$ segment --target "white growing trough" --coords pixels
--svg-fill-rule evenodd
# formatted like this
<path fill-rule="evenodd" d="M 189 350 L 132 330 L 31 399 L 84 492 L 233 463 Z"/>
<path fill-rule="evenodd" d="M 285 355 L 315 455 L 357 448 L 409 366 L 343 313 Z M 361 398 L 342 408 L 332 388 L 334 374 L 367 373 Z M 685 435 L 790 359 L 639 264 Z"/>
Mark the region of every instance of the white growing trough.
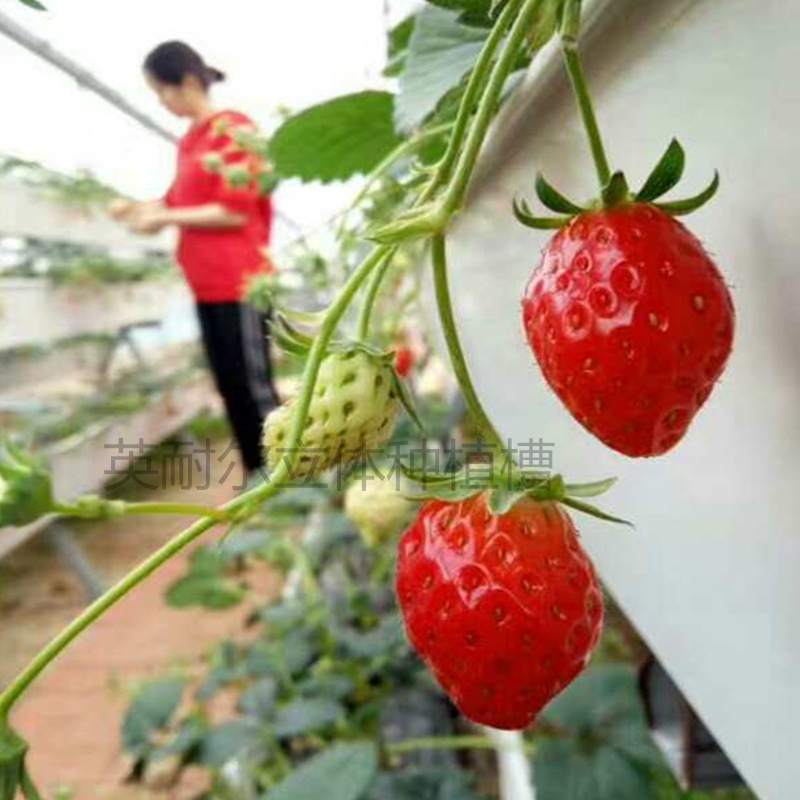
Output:
<path fill-rule="evenodd" d="M 800 326 L 799 222 L 800 188 L 796 166 L 798 107 L 795 74 L 800 26 L 799 4 L 782 0 L 617 0 L 589 4 L 593 18 L 585 48 L 587 67 L 612 161 L 638 185 L 675 135 L 688 147 L 687 194 L 703 187 L 718 167 L 723 181 L 718 198 L 687 221 L 713 252 L 733 289 L 739 317 L 735 353 L 724 378 L 682 445 L 663 459 L 631 461 L 610 451 L 580 428 L 545 385 L 524 339 L 520 309 L 521 292 L 537 261 L 546 236 L 519 226 L 511 214 L 511 197 L 524 195 L 535 203 L 533 180 L 538 169 L 574 198 L 594 195 L 594 170 L 556 48 L 535 67 L 498 126 L 467 209 L 457 223 L 449 250 L 457 315 L 475 380 L 493 418 L 514 443 L 540 437 L 554 444 L 554 468 L 575 481 L 618 475 L 619 485 L 601 501 L 610 510 L 636 522 L 633 532 L 583 517 L 578 524 L 607 585 L 759 797 L 769 800 L 797 797 L 800 772 L 796 751 L 800 698 L 800 629 L 798 625 L 800 545 L 800 366 L 796 350 Z"/>

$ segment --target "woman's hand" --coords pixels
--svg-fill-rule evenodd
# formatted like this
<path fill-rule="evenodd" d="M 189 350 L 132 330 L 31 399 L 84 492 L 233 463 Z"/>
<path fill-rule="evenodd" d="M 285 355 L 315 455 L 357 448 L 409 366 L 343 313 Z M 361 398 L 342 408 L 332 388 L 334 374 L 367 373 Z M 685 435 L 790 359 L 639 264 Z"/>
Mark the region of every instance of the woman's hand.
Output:
<path fill-rule="evenodd" d="M 137 204 L 133 201 L 126 198 L 118 197 L 111 201 L 108 206 L 107 211 L 110 217 L 116 221 L 121 222 L 131 215 L 135 209 Z"/>
<path fill-rule="evenodd" d="M 155 235 L 159 233 L 171 223 L 163 212 L 146 209 L 133 214 L 127 218 L 128 227 L 131 232 L 141 235 Z"/>

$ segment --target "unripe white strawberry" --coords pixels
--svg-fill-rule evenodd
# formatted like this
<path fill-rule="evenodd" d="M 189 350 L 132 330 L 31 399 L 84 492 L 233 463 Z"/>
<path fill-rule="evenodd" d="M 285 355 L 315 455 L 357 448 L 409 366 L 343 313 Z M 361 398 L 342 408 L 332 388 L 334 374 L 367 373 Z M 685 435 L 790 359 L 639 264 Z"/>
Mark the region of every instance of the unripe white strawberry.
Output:
<path fill-rule="evenodd" d="M 345 494 L 344 508 L 347 516 L 360 533 L 367 545 L 375 547 L 385 543 L 401 533 L 410 520 L 417 507 L 415 503 L 404 496 L 402 489 L 393 478 L 380 479 L 377 475 L 371 480 L 362 481 L 357 480 L 348 488 Z"/>
<path fill-rule="evenodd" d="M 353 347 L 327 356 L 321 364 L 308 415 L 301 434 L 302 448 L 288 438 L 296 404 L 295 399 L 272 412 L 266 421 L 263 441 L 270 470 L 297 451 L 298 455 L 294 471 L 295 477 L 320 473 L 339 463 L 347 463 L 360 458 L 362 453 L 382 449 L 388 441 L 401 405 L 400 394 L 396 376 L 391 365 L 391 356 L 369 352 L 365 348 Z"/>

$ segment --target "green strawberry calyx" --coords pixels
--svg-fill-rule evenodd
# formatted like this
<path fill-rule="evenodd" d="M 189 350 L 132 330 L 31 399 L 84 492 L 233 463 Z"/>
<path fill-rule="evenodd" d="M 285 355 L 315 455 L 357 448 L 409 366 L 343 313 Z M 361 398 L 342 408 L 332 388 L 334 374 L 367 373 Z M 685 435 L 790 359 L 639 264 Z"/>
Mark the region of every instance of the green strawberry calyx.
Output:
<path fill-rule="evenodd" d="M 583 205 L 575 203 L 551 185 L 541 173 L 537 175 L 535 189 L 540 202 L 548 209 L 560 215 L 556 217 L 535 216 L 525 199 L 515 199 L 513 205 L 514 214 L 519 222 L 528 227 L 541 230 L 564 228 L 576 217 L 586 213 L 613 209 L 636 203 L 648 203 L 672 216 L 684 216 L 697 210 L 710 201 L 717 193 L 720 183 L 719 173 L 715 171 L 713 179 L 703 191 L 691 197 L 681 200 L 658 202 L 660 198 L 676 186 L 683 176 L 686 161 L 685 150 L 677 139 L 673 139 L 663 156 L 638 192 L 632 194 L 624 174 L 619 171 L 614 173 L 602 190 L 600 198 Z"/>
<path fill-rule="evenodd" d="M 388 368 L 391 373 L 392 387 L 404 410 L 420 431 L 425 432 L 425 427 L 412 396 L 406 384 L 399 376 L 394 367 L 396 350 L 381 350 L 369 343 L 344 340 L 335 340 L 329 344 L 327 350 L 328 354 L 340 354 L 363 353 L 376 363 Z M 315 339 L 294 325 L 282 314 L 277 314 L 272 324 L 272 330 L 275 340 L 279 347 L 289 354 L 302 359 L 307 358 Z"/>
<path fill-rule="evenodd" d="M 406 494 L 408 499 L 420 502 L 435 500 L 458 503 L 486 492 L 490 511 L 496 515 L 506 514 L 524 497 L 540 502 L 558 502 L 568 507 L 602 520 L 631 526 L 630 522 L 610 514 L 584 500 L 599 496 L 607 492 L 616 483 L 616 478 L 581 484 L 567 484 L 562 476 L 522 470 L 512 464 L 498 468 L 488 463 L 471 463 L 452 472 L 434 474 L 425 470 L 415 470 L 401 463 L 400 468 L 405 476 L 417 490 Z"/>

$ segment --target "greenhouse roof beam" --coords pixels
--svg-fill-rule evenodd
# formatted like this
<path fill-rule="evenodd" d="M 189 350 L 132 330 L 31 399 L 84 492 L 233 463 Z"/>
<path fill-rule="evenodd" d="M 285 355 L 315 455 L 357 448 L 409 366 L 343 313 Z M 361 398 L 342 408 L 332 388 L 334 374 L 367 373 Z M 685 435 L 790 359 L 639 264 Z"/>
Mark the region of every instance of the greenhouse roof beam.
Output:
<path fill-rule="evenodd" d="M 120 111 L 157 135 L 174 144 L 178 138 L 134 106 L 120 93 L 102 81 L 75 61 L 57 50 L 47 41 L 35 36 L 8 16 L 0 11 L 0 32 L 37 56 L 76 80 L 79 86 L 93 92 Z"/>

